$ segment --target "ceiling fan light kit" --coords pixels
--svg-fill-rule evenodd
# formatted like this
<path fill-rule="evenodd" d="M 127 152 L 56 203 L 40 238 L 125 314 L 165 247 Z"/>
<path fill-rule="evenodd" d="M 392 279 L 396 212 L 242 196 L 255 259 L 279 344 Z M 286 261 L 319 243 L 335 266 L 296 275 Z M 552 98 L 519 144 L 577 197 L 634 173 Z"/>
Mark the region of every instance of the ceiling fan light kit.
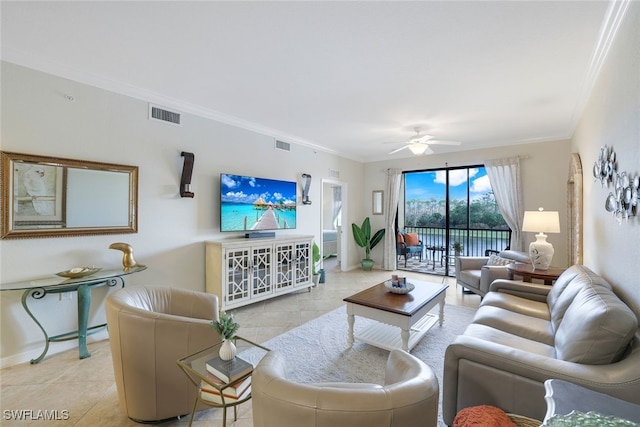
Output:
<path fill-rule="evenodd" d="M 429 148 L 429 144 L 456 145 L 460 145 L 460 142 L 456 141 L 449 141 L 435 140 L 433 135 L 420 135 L 420 128 L 415 128 L 416 135 L 412 138 L 405 142 L 403 146 L 388 153 L 389 154 L 394 154 L 407 148 L 415 155 L 431 154 L 434 152 Z"/>
<path fill-rule="evenodd" d="M 408 145 L 410 151 L 415 155 L 420 155 L 424 154 L 428 147 L 427 144 L 418 142 L 413 142 Z"/>

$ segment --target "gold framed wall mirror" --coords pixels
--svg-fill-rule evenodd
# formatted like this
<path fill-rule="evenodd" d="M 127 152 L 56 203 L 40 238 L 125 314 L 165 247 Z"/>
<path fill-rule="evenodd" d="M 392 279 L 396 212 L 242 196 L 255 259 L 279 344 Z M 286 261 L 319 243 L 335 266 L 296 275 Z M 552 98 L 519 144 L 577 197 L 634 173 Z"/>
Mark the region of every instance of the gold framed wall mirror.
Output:
<path fill-rule="evenodd" d="M 138 167 L 125 165 L 7 152 L 1 151 L 0 180 L 2 184 L 1 239 L 6 239 L 137 233 L 138 195 Z"/>
<path fill-rule="evenodd" d="M 383 215 L 383 191 L 381 190 L 374 190 L 372 193 L 372 214 L 375 215 Z"/>

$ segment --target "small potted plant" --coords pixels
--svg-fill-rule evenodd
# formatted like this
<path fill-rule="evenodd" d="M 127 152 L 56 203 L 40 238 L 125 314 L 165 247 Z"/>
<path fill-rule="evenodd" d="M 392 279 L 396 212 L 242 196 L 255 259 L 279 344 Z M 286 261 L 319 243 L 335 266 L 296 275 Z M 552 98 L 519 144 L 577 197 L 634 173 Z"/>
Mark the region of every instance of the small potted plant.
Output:
<path fill-rule="evenodd" d="M 352 231 L 357 245 L 365 249 L 365 258 L 361 260 L 362 270 L 369 271 L 373 268 L 374 262 L 370 257 L 370 252 L 382 239 L 385 233 L 385 229 L 380 229 L 374 233 L 373 238 L 371 235 L 370 217 L 366 217 L 360 227 L 356 224 L 352 222 Z"/>
<path fill-rule="evenodd" d="M 233 314 L 228 314 L 224 311 L 221 311 L 218 320 L 212 320 L 211 324 L 214 330 L 216 330 L 220 335 L 223 341 L 219 351 L 220 358 L 224 360 L 230 360 L 234 358 L 237 351 L 235 345 L 232 340 L 235 336 L 240 326 L 234 319 Z"/>
<path fill-rule="evenodd" d="M 320 250 L 318 245 L 314 241 L 312 249 L 312 274 L 314 283 L 317 287 L 318 283 L 324 283 L 321 280 L 324 271 L 318 267 L 320 267 L 321 255 Z"/>
<path fill-rule="evenodd" d="M 453 250 L 456 257 L 461 255 L 464 249 L 464 247 L 462 243 L 457 241 L 455 241 L 452 245 Z"/>

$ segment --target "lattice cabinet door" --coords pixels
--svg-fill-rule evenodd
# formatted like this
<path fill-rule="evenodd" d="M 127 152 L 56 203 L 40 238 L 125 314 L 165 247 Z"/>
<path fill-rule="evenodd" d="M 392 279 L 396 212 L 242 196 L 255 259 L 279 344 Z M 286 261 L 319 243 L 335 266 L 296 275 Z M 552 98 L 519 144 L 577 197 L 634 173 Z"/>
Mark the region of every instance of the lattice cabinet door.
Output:
<path fill-rule="evenodd" d="M 273 282 L 272 278 L 273 260 L 273 245 L 267 246 L 251 247 L 252 267 L 251 297 L 256 297 L 266 295 L 273 292 Z"/>
<path fill-rule="evenodd" d="M 295 244 L 290 242 L 286 243 L 280 243 L 275 245 L 275 291 L 277 292 L 292 288 L 294 285 L 295 263 Z"/>
<path fill-rule="evenodd" d="M 222 310 L 232 309 L 313 286 L 311 265 L 313 236 L 309 235 L 288 236 L 284 235 L 267 238 L 227 238 L 215 241 L 209 241 L 205 243 L 206 265 L 206 291 L 218 296 Z"/>
<path fill-rule="evenodd" d="M 244 248 L 242 249 L 228 249 L 225 251 L 226 267 L 226 296 L 225 294 L 226 303 L 237 303 L 245 300 L 249 300 L 250 296 L 250 286 L 252 274 L 251 264 L 250 249 Z"/>
<path fill-rule="evenodd" d="M 311 267 L 311 243 L 306 241 L 307 242 L 295 242 L 295 257 L 296 262 L 295 277 L 295 285 L 308 283 L 311 279 L 312 274 Z"/>

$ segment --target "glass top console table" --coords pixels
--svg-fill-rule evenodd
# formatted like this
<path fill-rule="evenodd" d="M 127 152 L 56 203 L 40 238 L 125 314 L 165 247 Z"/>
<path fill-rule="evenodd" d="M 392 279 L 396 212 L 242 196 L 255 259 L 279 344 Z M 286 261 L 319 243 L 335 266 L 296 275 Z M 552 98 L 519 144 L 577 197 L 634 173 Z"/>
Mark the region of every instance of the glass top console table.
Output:
<path fill-rule="evenodd" d="M 78 338 L 79 358 L 83 359 L 92 356 L 88 350 L 86 341 L 87 335 L 93 333 L 106 326 L 106 323 L 88 327 L 88 319 L 91 300 L 91 289 L 106 286 L 113 287 L 119 284 L 124 288 L 125 284 L 124 276 L 143 271 L 147 267 L 140 266 L 124 271 L 123 269 L 101 270 L 93 274 L 79 278 L 66 278 L 55 275 L 47 277 L 17 282 L 0 284 L 0 291 L 23 291 L 22 300 L 22 305 L 24 309 L 42 331 L 45 338 L 45 346 L 41 354 L 36 358 L 29 361 L 33 364 L 40 362 L 45 356 L 48 350 L 50 342 L 64 341 Z M 53 336 L 49 336 L 45 329 L 28 307 L 29 295 L 34 299 L 42 299 L 48 294 L 58 294 L 64 292 L 77 292 L 78 320 L 78 330 Z"/>

